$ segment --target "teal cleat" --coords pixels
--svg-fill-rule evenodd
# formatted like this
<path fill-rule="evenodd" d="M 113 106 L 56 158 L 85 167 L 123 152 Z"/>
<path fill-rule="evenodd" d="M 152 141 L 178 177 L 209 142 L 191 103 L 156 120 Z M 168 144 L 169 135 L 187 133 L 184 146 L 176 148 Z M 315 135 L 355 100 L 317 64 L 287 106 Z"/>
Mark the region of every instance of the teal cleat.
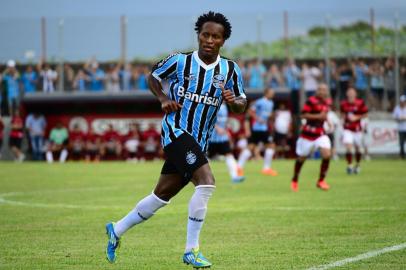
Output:
<path fill-rule="evenodd" d="M 240 183 L 244 181 L 245 179 L 245 177 L 243 176 L 238 176 L 231 179 L 232 183 Z"/>
<path fill-rule="evenodd" d="M 107 259 L 110 263 L 114 263 L 115 262 L 117 257 L 116 250 L 119 248 L 120 244 L 120 239 L 116 235 L 114 232 L 114 223 L 111 222 L 111 223 L 106 224 L 106 232 L 108 239 L 108 241 L 106 249 L 106 257 Z"/>
<path fill-rule="evenodd" d="M 189 252 L 185 253 L 183 256 L 183 262 L 188 265 L 190 264 L 191 265 L 195 268 L 197 269 L 200 268 L 210 268 L 212 264 L 213 263 L 209 262 L 207 258 L 205 258 L 199 250 L 198 247 L 197 249 L 193 249 Z"/>

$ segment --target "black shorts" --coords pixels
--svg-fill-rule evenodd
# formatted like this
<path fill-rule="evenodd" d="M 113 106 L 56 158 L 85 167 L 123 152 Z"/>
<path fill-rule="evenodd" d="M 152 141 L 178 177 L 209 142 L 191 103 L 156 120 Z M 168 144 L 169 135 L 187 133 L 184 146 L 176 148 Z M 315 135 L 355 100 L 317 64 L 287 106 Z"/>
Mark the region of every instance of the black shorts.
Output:
<path fill-rule="evenodd" d="M 335 140 L 334 133 L 330 133 L 326 135 L 329 137 L 331 143 L 331 147 L 334 148 L 335 146 Z"/>
<path fill-rule="evenodd" d="M 200 146 L 192 136 L 187 133 L 183 133 L 185 134 L 180 135 L 177 139 L 165 147 L 164 151 L 166 155 L 166 159 L 161 171 L 161 174 L 177 174 L 181 175 L 186 182 L 190 181 L 194 172 L 199 168 L 208 162 L 208 161 Z"/>
<path fill-rule="evenodd" d="M 228 141 L 224 141 L 226 142 L 211 142 L 209 145 L 208 149 L 209 157 L 212 157 L 216 155 L 217 154 L 221 155 L 225 155 L 231 153 L 231 150 L 230 145 Z"/>
<path fill-rule="evenodd" d="M 253 144 L 257 144 L 260 142 L 265 143 L 263 144 L 271 143 L 273 142 L 273 138 L 268 131 L 252 131 L 251 135 L 248 141 L 248 142 Z"/>
<path fill-rule="evenodd" d="M 21 149 L 22 142 L 22 138 L 20 138 L 10 137 L 9 140 L 9 146 L 11 147 L 15 147 L 19 149 Z"/>
<path fill-rule="evenodd" d="M 275 139 L 274 137 L 275 142 L 277 145 L 286 144 L 287 142 L 287 134 L 283 134 L 281 133 L 275 132 Z"/>

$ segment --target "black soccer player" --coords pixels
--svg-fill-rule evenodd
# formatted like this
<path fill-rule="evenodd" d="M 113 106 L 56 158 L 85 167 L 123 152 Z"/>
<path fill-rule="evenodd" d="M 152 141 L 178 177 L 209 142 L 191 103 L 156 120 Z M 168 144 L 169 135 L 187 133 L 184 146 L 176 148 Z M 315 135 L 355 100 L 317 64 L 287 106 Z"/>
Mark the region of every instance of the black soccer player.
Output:
<path fill-rule="evenodd" d="M 148 219 L 159 209 L 168 204 L 170 200 L 190 182 L 194 183 L 195 191 L 190 200 L 188 218 L 186 248 L 183 257 L 183 262 L 197 268 L 211 267 L 211 263 L 199 252 L 199 235 L 206 215 L 208 202 L 215 188 L 215 180 L 205 154 L 208 146 L 208 140 L 213 130 L 216 120 L 216 116 L 222 102 L 227 103 L 233 112 L 242 113 L 246 107 L 246 98 L 243 87 L 241 72 L 236 63 L 219 56 L 220 49 L 231 35 L 231 25 L 225 16 L 219 13 L 209 12 L 200 16 L 197 21 L 195 27 L 198 37 L 199 50 L 189 53 L 179 53 L 171 55 L 154 66 L 148 80 L 151 91 L 158 99 L 165 114 L 162 121 L 161 139 L 166 157 L 158 182 L 153 192 L 139 202 L 133 210 L 116 223 L 107 223 L 106 228 L 109 240 L 107 247 L 107 259 L 111 262 L 116 261 L 116 252 L 122 235 L 130 228 Z M 169 80 L 169 89 L 166 94 L 162 88 L 161 80 Z"/>

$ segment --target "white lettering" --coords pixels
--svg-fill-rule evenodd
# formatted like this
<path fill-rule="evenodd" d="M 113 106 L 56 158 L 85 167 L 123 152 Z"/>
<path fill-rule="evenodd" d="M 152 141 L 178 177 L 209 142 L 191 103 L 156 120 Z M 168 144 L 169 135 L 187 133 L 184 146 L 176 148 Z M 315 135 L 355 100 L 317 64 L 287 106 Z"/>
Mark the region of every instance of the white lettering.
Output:
<path fill-rule="evenodd" d="M 208 96 L 208 93 L 203 94 L 205 95 L 200 95 L 196 93 L 192 93 L 187 91 L 186 92 L 184 87 L 180 86 L 178 89 L 177 93 L 179 97 L 183 97 L 193 102 L 200 103 L 208 105 L 218 106 L 220 103 L 220 102 L 219 98 L 213 97 Z"/>

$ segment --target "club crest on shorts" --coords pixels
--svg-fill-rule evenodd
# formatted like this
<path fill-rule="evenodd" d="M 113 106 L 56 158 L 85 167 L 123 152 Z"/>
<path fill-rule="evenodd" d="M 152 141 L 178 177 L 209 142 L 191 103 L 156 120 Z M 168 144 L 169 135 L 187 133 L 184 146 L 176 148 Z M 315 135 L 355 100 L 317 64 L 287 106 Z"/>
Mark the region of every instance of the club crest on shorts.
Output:
<path fill-rule="evenodd" d="M 220 88 L 220 83 L 224 83 L 225 79 L 225 76 L 221 74 L 217 74 L 213 76 L 213 86 L 217 88 Z"/>
<path fill-rule="evenodd" d="M 188 151 L 186 155 L 186 162 L 190 165 L 194 164 L 195 163 L 197 158 L 195 154 L 191 151 Z"/>

